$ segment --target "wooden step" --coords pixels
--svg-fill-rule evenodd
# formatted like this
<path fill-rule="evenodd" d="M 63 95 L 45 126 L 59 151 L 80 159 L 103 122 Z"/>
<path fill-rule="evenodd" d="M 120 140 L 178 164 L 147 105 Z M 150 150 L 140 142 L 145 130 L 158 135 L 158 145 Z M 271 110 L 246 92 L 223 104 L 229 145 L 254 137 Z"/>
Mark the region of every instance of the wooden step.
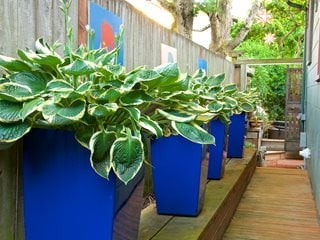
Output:
<path fill-rule="evenodd" d="M 267 149 L 267 151 L 284 151 L 285 141 L 286 140 L 280 139 L 269 139 L 263 138 L 261 142 L 261 146 L 265 146 Z"/>
<path fill-rule="evenodd" d="M 256 149 L 244 149 L 244 158 L 240 159 L 230 159 L 226 165 L 224 177 L 220 180 L 212 180 L 207 183 L 204 206 L 198 217 L 191 217 L 160 215 L 156 214 L 156 206 L 153 204 L 142 211 L 139 236 L 139 240 L 182 239 L 221 239 L 231 220 L 238 204 L 256 168 Z"/>

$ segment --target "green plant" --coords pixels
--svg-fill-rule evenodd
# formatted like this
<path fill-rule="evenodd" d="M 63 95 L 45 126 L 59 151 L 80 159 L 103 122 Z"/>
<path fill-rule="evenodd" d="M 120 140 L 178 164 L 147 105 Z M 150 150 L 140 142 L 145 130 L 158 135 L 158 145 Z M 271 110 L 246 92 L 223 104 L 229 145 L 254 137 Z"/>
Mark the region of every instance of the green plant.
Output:
<path fill-rule="evenodd" d="M 172 134 L 179 134 L 194 142 L 202 144 L 214 144 L 214 137 L 201 128 L 202 124 L 217 116 L 221 116 L 227 121 L 232 112 L 254 107 L 249 104 L 240 104 L 240 99 L 245 100 L 245 93 L 237 93 L 235 85 L 230 84 L 223 87 L 221 83 L 224 79 L 223 75 L 207 77 L 200 71 L 193 76 L 181 73 L 177 64 L 169 64 L 150 69 L 140 66 L 129 72 L 125 71 L 124 67 L 116 63 L 117 55 L 121 45 L 109 52 L 104 49 L 92 49 L 84 45 L 74 50 L 72 30 L 69 26 L 68 14 L 70 5 L 70 1 L 62 0 L 62 8 L 66 17 L 68 40 L 64 47 L 64 56 L 57 54 L 58 44 L 49 45 L 42 39 L 37 40 L 35 44 L 35 51 L 29 49 L 17 51 L 19 59 L 0 55 L 0 67 L 6 72 L 0 80 L 0 142 L 3 147 L 11 144 L 20 139 L 33 128 L 62 129 L 74 131 L 77 141 L 91 152 L 90 159 L 91 164 L 97 173 L 103 177 L 108 178 L 109 173 L 112 169 L 119 179 L 127 183 L 134 177 L 142 165 L 145 158 L 145 145 L 143 140 L 144 136 L 153 136 L 160 137 Z M 232 97 L 237 96 L 237 101 Z"/>

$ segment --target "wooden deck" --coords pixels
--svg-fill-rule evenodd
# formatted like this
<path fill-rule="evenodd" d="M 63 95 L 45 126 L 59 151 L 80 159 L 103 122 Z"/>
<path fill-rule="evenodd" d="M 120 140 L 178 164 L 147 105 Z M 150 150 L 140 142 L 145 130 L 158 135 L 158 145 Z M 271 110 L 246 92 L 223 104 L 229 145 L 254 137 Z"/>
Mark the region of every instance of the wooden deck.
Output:
<path fill-rule="evenodd" d="M 303 240 L 320 239 L 320 227 L 317 222 L 316 217 L 316 210 L 308 176 L 306 171 L 297 169 L 263 168 L 257 168 L 247 189 L 242 198 L 235 214 L 223 238 L 234 240 L 246 239 L 273 240 L 277 239 L 286 240 L 284 239 L 292 240 L 299 239 Z"/>

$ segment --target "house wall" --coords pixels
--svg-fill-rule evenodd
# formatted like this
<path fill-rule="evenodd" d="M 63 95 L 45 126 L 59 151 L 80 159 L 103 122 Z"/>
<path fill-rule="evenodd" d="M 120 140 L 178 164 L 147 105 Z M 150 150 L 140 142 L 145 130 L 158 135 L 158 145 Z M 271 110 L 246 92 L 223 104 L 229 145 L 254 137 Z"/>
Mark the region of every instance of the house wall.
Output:
<path fill-rule="evenodd" d="M 320 154 L 320 126 L 319 122 L 320 116 L 320 83 L 316 82 L 317 79 L 319 79 L 318 71 L 319 57 L 319 37 L 320 21 L 319 14 L 320 8 L 318 11 L 314 11 L 313 33 L 312 42 L 312 50 L 311 52 L 312 56 L 310 65 L 306 67 L 305 92 L 306 124 L 307 142 L 307 146 L 311 151 L 311 158 L 307 160 L 307 167 L 309 174 L 313 190 L 316 203 L 318 210 L 318 219 L 320 220 Z"/>

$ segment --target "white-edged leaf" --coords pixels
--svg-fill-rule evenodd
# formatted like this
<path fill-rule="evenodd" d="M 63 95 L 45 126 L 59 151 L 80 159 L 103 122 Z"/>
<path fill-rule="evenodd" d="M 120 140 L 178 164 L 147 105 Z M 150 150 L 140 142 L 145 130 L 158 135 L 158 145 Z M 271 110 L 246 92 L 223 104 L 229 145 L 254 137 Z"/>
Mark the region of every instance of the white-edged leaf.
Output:
<path fill-rule="evenodd" d="M 215 139 L 212 135 L 207 132 L 202 128 L 195 124 L 191 123 L 181 123 L 172 121 L 171 124 L 174 129 L 182 136 L 188 139 L 193 142 L 201 144 L 215 144 Z"/>
<path fill-rule="evenodd" d="M 163 136 L 163 132 L 162 129 L 159 124 L 155 121 L 154 121 L 147 116 L 141 116 L 139 120 L 139 124 L 142 128 L 146 129 L 155 135 L 156 135 L 158 139 L 159 137 Z"/>
<path fill-rule="evenodd" d="M 89 147 L 91 152 L 90 159 L 91 165 L 98 174 L 103 177 L 108 179 L 108 176 L 111 168 L 110 153 L 110 149 L 116 138 L 115 139 L 115 135 L 113 132 L 99 131 L 92 135 L 92 136 L 89 143 Z"/>
<path fill-rule="evenodd" d="M 22 108 L 22 103 L 6 101 L 7 100 L 0 100 L 0 122 L 10 123 L 11 122 L 16 122 L 22 119 L 20 113 L 20 112 Z"/>
<path fill-rule="evenodd" d="M 26 102 L 23 103 L 23 107 L 20 113 L 21 117 L 23 120 L 27 117 L 34 112 L 38 110 L 41 105 L 45 100 L 42 98 L 36 98 L 36 99 Z"/>
<path fill-rule="evenodd" d="M 59 92 L 72 92 L 74 89 L 72 85 L 66 81 L 64 80 L 51 80 L 47 85 L 47 89 L 48 91 Z"/>
<path fill-rule="evenodd" d="M 32 126 L 30 122 L 28 121 L 23 121 L 25 122 L 19 121 L 18 122 L 8 123 L 4 123 L 0 122 L 0 143 L 11 143 L 17 141 L 30 131 Z"/>
<path fill-rule="evenodd" d="M 118 138 L 113 144 L 110 151 L 111 153 L 111 161 L 112 167 L 115 173 L 120 180 L 126 184 L 135 176 L 141 167 L 144 160 L 144 151 L 142 141 L 137 137 L 131 136 L 131 133 L 127 133 L 129 134 L 125 137 Z"/>
<path fill-rule="evenodd" d="M 180 122 L 189 122 L 195 119 L 196 117 L 196 115 L 193 115 L 179 111 L 171 110 L 167 110 L 165 111 L 161 109 L 157 109 L 156 112 L 160 114 L 169 120 Z"/>

